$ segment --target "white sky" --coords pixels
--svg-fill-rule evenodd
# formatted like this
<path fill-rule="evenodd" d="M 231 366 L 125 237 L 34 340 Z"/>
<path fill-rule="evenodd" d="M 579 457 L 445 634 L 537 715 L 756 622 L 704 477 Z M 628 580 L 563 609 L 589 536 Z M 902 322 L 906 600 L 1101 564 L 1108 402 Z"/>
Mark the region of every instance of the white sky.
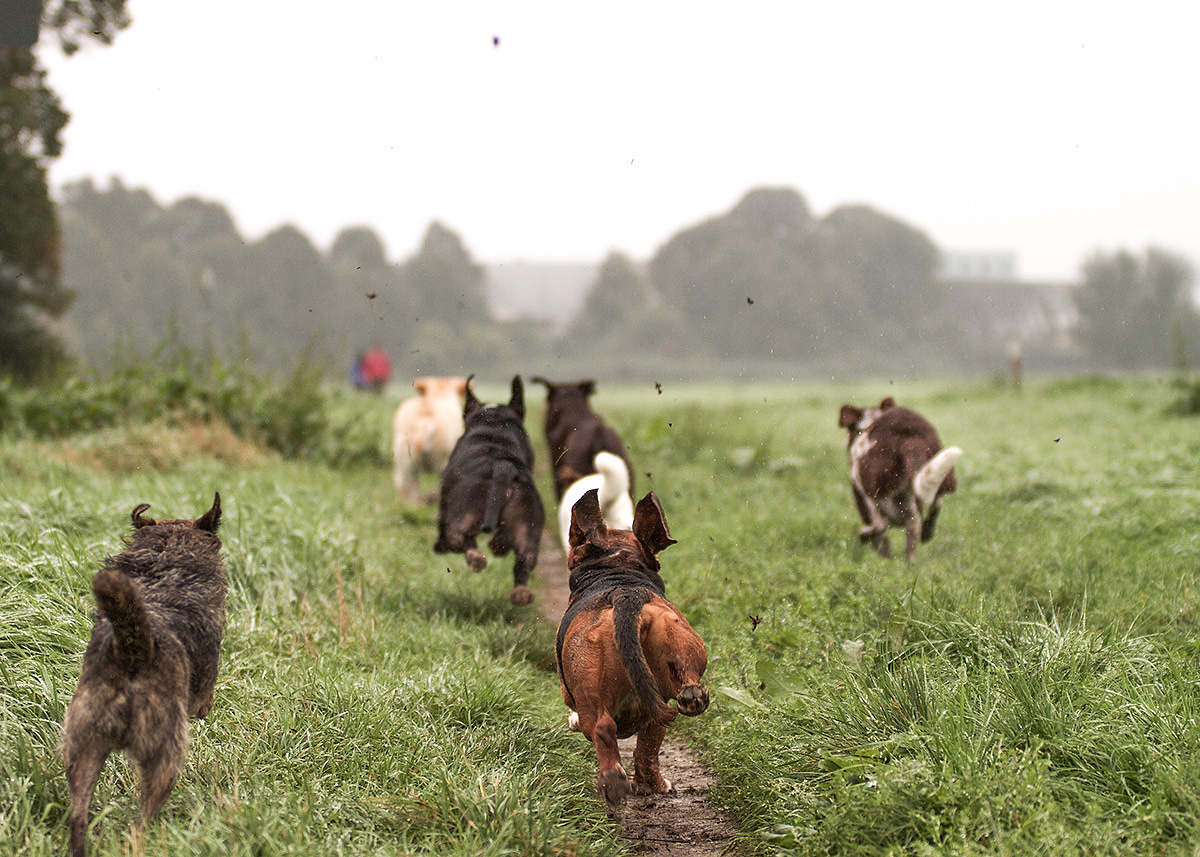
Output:
<path fill-rule="evenodd" d="M 818 217 L 845 203 L 865 203 L 924 230 L 944 250 L 1013 250 L 1024 278 L 1071 279 L 1088 254 L 1161 245 L 1200 266 L 1200 4 L 1189 2 L 865 2 L 506 2 L 401 2 L 397 0 L 129 0 L 133 23 L 109 48 L 92 47 L 67 60 L 43 47 L 52 85 L 73 117 L 51 177 L 55 185 L 89 175 L 103 186 L 113 174 L 168 204 L 187 194 L 221 201 L 251 240 L 284 223 L 294 223 L 324 249 L 345 226 L 367 224 L 379 231 L 394 261 L 411 255 L 433 218 L 457 232 L 477 261 L 599 261 L 613 248 L 644 259 L 681 228 L 726 211 L 754 186 L 788 186 L 800 191 Z"/>

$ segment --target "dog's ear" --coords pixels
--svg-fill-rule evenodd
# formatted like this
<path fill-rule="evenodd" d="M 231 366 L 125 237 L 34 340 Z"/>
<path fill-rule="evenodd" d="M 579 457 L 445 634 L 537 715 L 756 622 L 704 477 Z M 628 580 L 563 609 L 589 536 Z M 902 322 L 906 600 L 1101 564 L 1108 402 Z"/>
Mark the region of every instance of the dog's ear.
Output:
<path fill-rule="evenodd" d="M 157 525 L 157 520 L 143 517 L 141 514 L 150 508 L 150 504 L 146 503 L 141 503 L 134 508 L 131 516 L 133 525 L 135 529 L 139 529 L 143 527 Z"/>
<path fill-rule="evenodd" d="M 661 505 L 655 493 L 651 491 L 640 500 L 635 509 L 633 527 L 634 534 L 646 549 L 653 555 L 676 543 L 669 533 Z"/>
<path fill-rule="evenodd" d="M 204 530 L 211 533 L 216 533 L 220 523 L 221 517 L 221 505 L 219 491 L 214 494 L 214 501 L 212 506 L 203 516 L 196 520 L 195 525 L 196 529 Z"/>
<path fill-rule="evenodd" d="M 607 526 L 604 521 L 599 502 L 597 489 L 590 489 L 572 507 L 568 541 L 571 549 L 588 542 L 595 544 L 607 534 Z"/>
<path fill-rule="evenodd" d="M 525 411 L 524 404 L 523 385 L 519 375 L 515 375 L 512 380 L 510 400 L 508 406 L 511 409 L 523 420 Z"/>
<path fill-rule="evenodd" d="M 532 383 L 537 383 L 545 386 L 549 391 L 553 391 L 554 384 L 541 376 L 535 376 L 530 379 Z"/>
<path fill-rule="evenodd" d="M 585 397 L 590 397 L 595 391 L 596 381 L 593 379 L 588 379 L 579 382 L 579 386 Z"/>
<path fill-rule="evenodd" d="M 880 404 L 879 408 L 881 411 L 897 406 L 893 398 L 889 396 L 883 399 Z"/>
<path fill-rule="evenodd" d="M 470 378 L 457 378 L 454 385 L 454 389 L 457 395 L 461 397 L 465 396 L 469 386 Z"/>
<path fill-rule="evenodd" d="M 862 417 L 863 413 L 861 409 L 855 407 L 848 404 L 841 406 L 839 421 L 839 426 L 843 428 L 850 428 L 857 424 Z"/>
<path fill-rule="evenodd" d="M 412 380 L 412 387 L 422 395 L 426 394 L 428 387 L 428 379 L 423 377 Z"/>
<path fill-rule="evenodd" d="M 464 403 L 464 417 L 469 415 L 483 405 L 474 394 L 471 384 L 474 375 L 473 373 L 466 378 L 466 389 Z"/>

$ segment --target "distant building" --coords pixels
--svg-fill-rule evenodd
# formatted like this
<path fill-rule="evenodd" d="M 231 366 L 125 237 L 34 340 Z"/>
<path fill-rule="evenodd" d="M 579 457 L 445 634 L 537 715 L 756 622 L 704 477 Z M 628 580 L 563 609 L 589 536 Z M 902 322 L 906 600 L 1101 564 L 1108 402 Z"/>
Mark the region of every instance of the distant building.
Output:
<path fill-rule="evenodd" d="M 937 276 L 943 280 L 982 281 L 997 281 L 1014 282 L 1018 280 L 1017 265 L 1017 253 L 1007 251 L 968 252 L 960 251 L 948 251 L 942 253 L 941 266 Z"/>
<path fill-rule="evenodd" d="M 938 278 L 945 295 L 943 312 L 980 345 L 1002 350 L 1014 335 L 1028 348 L 1046 353 L 1066 356 L 1073 350 L 1071 332 L 1079 320 L 1073 296 L 1077 282 L 1031 282 L 1018 279 L 1017 254 L 1005 251 L 983 252 L 944 252 Z"/>
<path fill-rule="evenodd" d="M 506 321 L 521 318 L 542 322 L 553 328 L 565 328 L 582 307 L 587 291 L 597 278 L 600 264 L 570 263 L 547 263 L 517 261 L 500 263 L 485 263 L 486 291 L 489 304 L 496 319 Z"/>

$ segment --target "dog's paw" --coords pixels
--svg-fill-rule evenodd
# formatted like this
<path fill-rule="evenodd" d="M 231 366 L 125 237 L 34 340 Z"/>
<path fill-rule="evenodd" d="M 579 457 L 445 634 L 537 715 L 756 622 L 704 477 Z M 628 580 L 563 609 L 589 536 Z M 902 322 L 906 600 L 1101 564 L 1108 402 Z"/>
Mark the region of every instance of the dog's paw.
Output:
<path fill-rule="evenodd" d="M 687 716 L 696 716 L 704 712 L 709 704 L 709 696 L 707 691 L 702 685 L 694 684 L 684 686 L 677 695 L 678 707 L 679 712 Z"/>
<path fill-rule="evenodd" d="M 650 783 L 639 781 L 635 782 L 633 788 L 633 792 L 638 795 L 667 794 L 672 794 L 676 791 L 673 782 L 659 775 L 656 783 Z"/>
<path fill-rule="evenodd" d="M 618 767 L 605 772 L 601 772 L 597 778 L 597 787 L 600 794 L 609 808 L 613 809 L 620 808 L 630 791 L 630 782 L 625 772 L 619 765 Z"/>
<path fill-rule="evenodd" d="M 488 558 L 481 552 L 474 548 L 470 548 L 465 553 L 466 562 L 469 570 L 477 573 L 485 569 L 488 563 Z"/>
<path fill-rule="evenodd" d="M 580 732 L 581 730 L 579 723 L 580 719 L 578 713 L 572 709 L 568 716 L 567 722 L 569 731 L 574 732 Z"/>
<path fill-rule="evenodd" d="M 532 590 L 527 586 L 523 585 L 519 585 L 514 587 L 510 593 L 510 602 L 516 606 L 524 606 L 529 604 L 535 599 Z"/>

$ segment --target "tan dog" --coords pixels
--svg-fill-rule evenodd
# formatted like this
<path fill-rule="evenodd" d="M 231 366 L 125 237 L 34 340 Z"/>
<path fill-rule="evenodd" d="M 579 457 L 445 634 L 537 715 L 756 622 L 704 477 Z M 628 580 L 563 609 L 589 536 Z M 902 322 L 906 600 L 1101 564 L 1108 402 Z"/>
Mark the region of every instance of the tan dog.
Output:
<path fill-rule="evenodd" d="M 466 377 L 441 377 L 429 376 L 415 379 L 412 385 L 421 395 L 402 402 L 394 416 L 393 430 L 394 484 L 401 497 L 412 504 L 426 502 L 419 489 L 419 477 L 422 472 L 441 474 L 458 439 L 463 433 L 464 425 L 462 412 L 467 386 Z"/>
<path fill-rule="evenodd" d="M 558 629 L 556 653 L 563 700 L 571 709 L 569 728 L 582 732 L 594 745 L 599 765 L 597 786 L 607 805 L 617 808 L 631 789 L 621 762 L 617 739 L 638 734 L 634 757 L 634 788 L 640 793 L 668 793 L 674 788 L 659 772 L 659 753 L 668 725 L 679 712 L 694 717 L 708 708 L 708 692 L 700 682 L 708 663 L 704 643 L 675 606 L 665 598 L 665 584 L 659 573 L 658 552 L 673 544 L 658 499 L 651 491 L 636 506 L 632 530 L 610 529 L 604 522 L 596 490 L 590 490 L 573 506 L 568 563 L 570 570 L 570 602 Z M 678 700 L 677 711 L 666 704 L 669 699 Z"/>

